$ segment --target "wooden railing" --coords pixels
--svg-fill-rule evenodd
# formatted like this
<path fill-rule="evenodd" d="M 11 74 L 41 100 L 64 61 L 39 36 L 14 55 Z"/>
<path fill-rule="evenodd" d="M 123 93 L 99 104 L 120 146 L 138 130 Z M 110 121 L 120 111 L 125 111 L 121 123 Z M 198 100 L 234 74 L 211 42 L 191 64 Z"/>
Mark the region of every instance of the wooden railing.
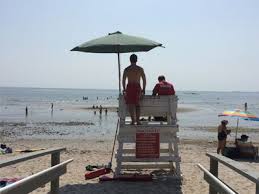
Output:
<path fill-rule="evenodd" d="M 147 95 L 143 96 L 140 102 L 140 115 L 143 116 L 162 116 L 167 117 L 167 124 L 169 125 L 176 124 L 176 120 L 177 120 L 176 116 L 177 108 L 178 97 L 174 95 L 166 96 L 156 96 Z M 126 116 L 129 116 L 129 111 L 128 113 L 126 102 L 125 104 L 124 96 L 120 95 L 119 100 L 119 116 L 121 120 L 121 124 L 124 125 Z"/>
<path fill-rule="evenodd" d="M 239 174 L 245 177 L 256 184 L 256 189 L 255 194 L 259 194 L 259 172 L 258 172 L 251 168 L 250 167 L 226 157 L 215 153 L 207 153 L 206 155 L 211 158 L 210 159 L 210 172 L 205 169 L 204 167 L 199 164 L 198 165 L 201 170 L 203 170 L 204 174 L 204 178 L 209 184 L 209 193 L 211 194 L 224 193 L 238 193 L 233 189 L 231 188 L 225 183 L 218 178 L 218 164 L 219 162 L 233 170 Z"/>
<path fill-rule="evenodd" d="M 66 173 L 67 165 L 69 163 L 73 161 L 72 159 L 66 161 L 62 163 L 60 163 L 60 152 L 66 150 L 66 148 L 54 148 L 41 151 L 26 154 L 8 159 L 0 162 L 0 168 L 15 164 L 32 159 L 51 154 L 51 165 L 52 167 L 35 174 L 20 180 L 14 183 L 0 189 L 0 194 L 25 194 L 30 192 L 51 181 L 51 189 L 50 193 L 53 194 L 57 194 L 59 191 L 59 177 L 64 174 Z"/>

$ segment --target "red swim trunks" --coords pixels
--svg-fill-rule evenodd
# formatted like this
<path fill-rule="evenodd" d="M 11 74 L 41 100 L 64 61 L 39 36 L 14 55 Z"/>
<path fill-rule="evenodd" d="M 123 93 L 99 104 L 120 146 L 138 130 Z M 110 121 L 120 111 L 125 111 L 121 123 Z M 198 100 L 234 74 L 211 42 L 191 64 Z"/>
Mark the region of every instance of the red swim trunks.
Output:
<path fill-rule="evenodd" d="M 125 97 L 126 104 L 130 104 L 139 105 L 140 98 L 141 94 L 141 87 L 139 83 L 128 83 L 127 85 Z"/>

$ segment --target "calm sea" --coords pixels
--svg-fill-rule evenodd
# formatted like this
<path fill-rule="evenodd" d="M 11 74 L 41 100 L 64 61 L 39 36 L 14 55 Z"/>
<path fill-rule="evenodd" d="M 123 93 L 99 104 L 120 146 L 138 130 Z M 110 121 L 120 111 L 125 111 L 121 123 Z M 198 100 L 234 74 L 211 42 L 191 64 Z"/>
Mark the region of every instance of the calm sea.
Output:
<path fill-rule="evenodd" d="M 88 110 L 84 108 L 95 106 L 117 106 L 118 102 L 117 98 L 119 94 L 117 90 L 69 89 L 17 88 L 8 88 L 0 87 L 0 130 L 11 130 L 20 132 L 25 137 L 38 137 L 43 138 L 64 136 L 64 138 L 93 137 L 103 136 L 108 137 L 113 137 L 116 126 L 117 118 L 117 113 L 108 111 L 107 115 L 98 113 L 94 114 L 93 110 Z M 190 108 L 194 111 L 186 112 L 181 112 L 177 115 L 179 120 L 180 130 L 180 135 L 184 138 L 214 138 L 215 134 L 200 129 L 210 126 L 213 127 L 217 126 L 222 118 L 218 118 L 218 114 L 225 110 L 243 109 L 245 101 L 248 103 L 248 110 L 254 114 L 259 115 L 259 92 L 222 92 L 178 91 L 177 94 L 179 98 L 178 108 Z M 259 122 L 240 120 L 240 127 L 259 128 Z M 230 122 L 230 126 L 236 126 L 236 118 L 227 118 Z M 25 118 L 25 107 L 28 106 L 28 116 Z M 51 103 L 53 103 L 53 113 L 51 110 Z M 84 96 L 88 100 L 83 100 Z M 88 126 L 87 123 L 93 123 Z M 34 131 L 36 128 L 38 131 Z"/>

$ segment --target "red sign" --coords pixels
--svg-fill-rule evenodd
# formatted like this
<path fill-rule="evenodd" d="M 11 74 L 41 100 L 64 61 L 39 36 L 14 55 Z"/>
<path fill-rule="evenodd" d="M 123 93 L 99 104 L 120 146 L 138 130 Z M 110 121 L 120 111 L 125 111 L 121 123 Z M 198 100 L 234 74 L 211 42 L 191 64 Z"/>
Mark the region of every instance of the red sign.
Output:
<path fill-rule="evenodd" d="M 155 131 L 151 131 L 143 130 L 145 131 L 140 131 L 136 133 L 136 158 L 159 158 L 160 154 L 160 139 L 159 132 Z"/>

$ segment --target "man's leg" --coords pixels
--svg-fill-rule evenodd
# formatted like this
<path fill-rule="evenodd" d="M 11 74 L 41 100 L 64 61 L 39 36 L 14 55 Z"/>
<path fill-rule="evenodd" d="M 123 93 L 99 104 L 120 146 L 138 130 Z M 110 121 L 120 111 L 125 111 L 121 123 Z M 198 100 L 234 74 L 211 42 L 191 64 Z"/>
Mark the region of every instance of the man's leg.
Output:
<path fill-rule="evenodd" d="M 218 141 L 217 154 L 220 154 L 221 147 L 221 143 L 222 142 Z"/>
<path fill-rule="evenodd" d="M 136 105 L 136 119 L 137 125 L 141 125 L 140 120 L 140 106 L 138 105 Z"/>
<path fill-rule="evenodd" d="M 226 137 L 223 141 L 222 145 L 221 154 L 223 155 L 226 144 Z"/>
<path fill-rule="evenodd" d="M 131 104 L 129 104 L 128 107 L 132 122 L 131 123 L 133 126 L 135 123 L 135 105 Z"/>

